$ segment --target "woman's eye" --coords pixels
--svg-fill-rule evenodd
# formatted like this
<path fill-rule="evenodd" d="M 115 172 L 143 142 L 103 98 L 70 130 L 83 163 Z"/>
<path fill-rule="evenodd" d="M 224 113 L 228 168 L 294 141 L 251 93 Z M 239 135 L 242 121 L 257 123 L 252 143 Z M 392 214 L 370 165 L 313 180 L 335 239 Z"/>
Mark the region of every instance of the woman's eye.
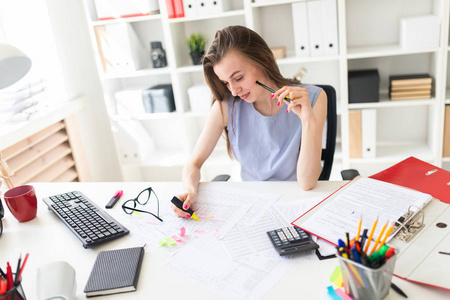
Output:
<path fill-rule="evenodd" d="M 236 78 L 236 81 L 240 81 L 243 77 L 243 76 L 239 78 Z"/>

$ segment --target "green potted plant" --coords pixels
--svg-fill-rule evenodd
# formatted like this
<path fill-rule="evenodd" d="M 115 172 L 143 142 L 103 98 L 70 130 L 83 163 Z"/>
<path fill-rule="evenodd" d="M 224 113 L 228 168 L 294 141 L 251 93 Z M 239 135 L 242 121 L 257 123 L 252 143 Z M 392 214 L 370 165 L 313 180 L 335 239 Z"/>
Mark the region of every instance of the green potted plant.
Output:
<path fill-rule="evenodd" d="M 185 38 L 186 44 L 188 45 L 193 63 L 195 65 L 201 64 L 201 61 L 203 56 L 205 52 L 205 47 L 207 40 L 205 36 L 200 33 L 192 33 L 190 36 Z"/>

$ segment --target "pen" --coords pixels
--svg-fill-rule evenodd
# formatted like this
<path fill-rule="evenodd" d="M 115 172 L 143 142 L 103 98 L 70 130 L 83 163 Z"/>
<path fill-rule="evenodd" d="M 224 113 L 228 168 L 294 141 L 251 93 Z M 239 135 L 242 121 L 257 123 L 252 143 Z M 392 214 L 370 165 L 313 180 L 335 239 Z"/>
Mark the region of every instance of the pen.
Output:
<path fill-rule="evenodd" d="M 22 256 L 20 253 L 19 259 L 18 261 L 15 275 L 14 284 L 15 286 L 18 282 L 18 281 L 20 270 L 21 263 L 22 257 Z"/>
<path fill-rule="evenodd" d="M 20 269 L 18 280 L 19 281 L 21 280 L 21 276 L 26 263 L 29 255 L 29 254 L 28 252 L 25 256 L 23 263 Z"/>
<path fill-rule="evenodd" d="M 7 280 L 5 279 L 0 279 L 0 295 L 3 294 L 5 294 L 7 291 Z"/>
<path fill-rule="evenodd" d="M 395 291 L 402 296 L 406 298 L 408 298 L 408 297 L 398 286 L 393 283 L 391 283 L 391 288 L 395 290 L 393 291 Z"/>
<path fill-rule="evenodd" d="M 256 81 L 257 84 L 269 91 L 273 93 L 277 92 L 276 91 L 269 87 L 263 84 L 258 81 Z M 289 95 L 284 98 L 284 99 L 290 102 L 292 101 L 289 99 Z"/>
<path fill-rule="evenodd" d="M 7 278 L 6 276 L 7 284 L 7 290 L 10 290 L 13 286 L 14 282 L 13 284 L 13 279 L 12 270 L 10 265 L 8 261 L 7 264 L 7 273 L 6 271 Z"/>
<path fill-rule="evenodd" d="M 200 221 L 199 220 L 194 211 L 190 208 L 186 209 L 188 210 L 183 209 L 183 202 L 181 200 L 174 196 L 171 201 L 176 207 L 188 213 L 189 213 L 190 217 L 198 221 Z"/>
<path fill-rule="evenodd" d="M 116 193 L 109 201 L 106 205 L 106 206 L 104 207 L 108 209 L 113 208 L 113 207 L 121 197 L 123 195 L 123 191 L 121 190 L 117 191 Z"/>
<path fill-rule="evenodd" d="M 364 244 L 367 238 L 367 235 L 368 229 L 364 229 L 363 231 L 363 235 L 362 233 L 360 244 L 361 250 L 363 250 Z"/>

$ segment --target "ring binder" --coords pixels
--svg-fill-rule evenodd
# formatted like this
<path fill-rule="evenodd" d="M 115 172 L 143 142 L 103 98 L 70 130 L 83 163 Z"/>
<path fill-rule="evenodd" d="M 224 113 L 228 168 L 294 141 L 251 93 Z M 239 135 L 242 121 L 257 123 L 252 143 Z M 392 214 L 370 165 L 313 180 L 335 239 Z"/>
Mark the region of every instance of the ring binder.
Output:
<path fill-rule="evenodd" d="M 394 231 L 393 229 L 394 234 L 394 238 L 398 239 L 405 242 L 409 242 L 421 229 L 425 227 L 424 220 L 424 216 L 423 207 L 419 209 L 417 213 L 413 210 L 412 210 L 410 205 L 407 213 L 400 218 L 395 222 Z"/>
<path fill-rule="evenodd" d="M 425 173 L 426 176 L 427 174 L 427 176 L 432 174 L 438 171 L 437 169 L 433 169 L 435 170 L 431 170 Z"/>

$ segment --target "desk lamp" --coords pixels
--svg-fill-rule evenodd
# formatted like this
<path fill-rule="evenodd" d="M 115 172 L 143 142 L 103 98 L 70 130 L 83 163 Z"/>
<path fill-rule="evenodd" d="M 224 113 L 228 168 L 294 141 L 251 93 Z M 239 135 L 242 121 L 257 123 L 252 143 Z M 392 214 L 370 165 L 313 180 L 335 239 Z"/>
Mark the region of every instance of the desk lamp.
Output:
<path fill-rule="evenodd" d="M 9 86 L 15 83 L 25 76 L 31 68 L 31 60 L 21 51 L 15 47 L 9 44 L 4 43 L 0 43 L 0 90 Z M 8 189 L 12 189 L 13 185 L 10 178 L 13 174 L 8 167 L 0 151 L 0 177 L 4 179 Z"/>
<path fill-rule="evenodd" d="M 25 54 L 15 47 L 11 45 L 4 43 L 0 43 L 0 89 L 5 88 L 15 83 L 27 74 L 31 67 L 31 60 Z"/>

